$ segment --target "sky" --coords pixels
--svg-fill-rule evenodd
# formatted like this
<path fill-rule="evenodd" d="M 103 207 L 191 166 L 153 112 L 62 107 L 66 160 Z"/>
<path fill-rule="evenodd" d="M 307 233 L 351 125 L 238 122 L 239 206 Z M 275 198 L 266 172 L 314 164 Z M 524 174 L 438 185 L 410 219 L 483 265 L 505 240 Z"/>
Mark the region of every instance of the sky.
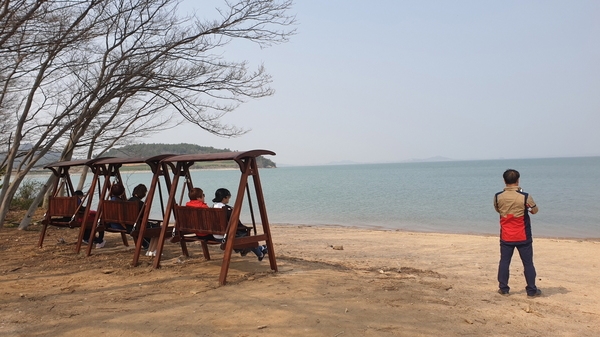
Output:
<path fill-rule="evenodd" d="M 224 117 L 223 121 L 252 131 L 238 138 L 219 138 L 191 125 L 183 126 L 156 134 L 143 141 L 151 143 L 190 143 L 234 150 L 268 149 L 277 153 L 271 159 L 279 165 L 319 165 L 338 162 L 374 163 L 400 162 L 442 157 L 457 160 L 596 156 L 600 153 L 600 1 L 417 1 L 297 0 L 290 13 L 296 16 L 296 33 L 289 42 L 264 49 L 254 46 L 227 50 L 238 59 L 241 55 L 256 67 L 262 63 L 273 78 L 274 95 L 245 103 Z M 197 1 L 185 0 L 181 10 L 200 9 Z"/>

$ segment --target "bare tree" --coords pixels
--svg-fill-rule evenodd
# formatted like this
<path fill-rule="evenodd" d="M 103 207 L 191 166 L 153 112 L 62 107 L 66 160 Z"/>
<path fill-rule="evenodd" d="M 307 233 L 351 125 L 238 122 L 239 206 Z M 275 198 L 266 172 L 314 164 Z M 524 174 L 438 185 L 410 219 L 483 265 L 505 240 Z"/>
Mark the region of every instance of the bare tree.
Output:
<path fill-rule="evenodd" d="M 83 7 L 78 11 L 72 11 L 66 2 L 55 6 L 45 5 L 45 1 L 36 1 L 32 7 L 30 1 L 17 1 L 11 4 L 7 1 L 3 5 L 2 19 L 5 24 L 0 36 L 0 57 L 3 72 L 2 83 L 3 91 L 0 101 L 5 102 L 10 101 L 15 102 L 16 118 L 10 118 L 14 123 L 14 129 L 8 145 L 4 161 L 6 168 L 3 185 L 0 194 L 0 226 L 10 202 L 25 175 L 33 166 L 50 148 L 44 144 L 55 141 L 71 127 L 63 123 L 58 123 L 61 119 L 61 112 L 53 123 L 47 126 L 40 116 L 47 112 L 48 98 L 45 88 L 62 78 L 62 74 L 54 70 L 63 68 L 64 63 L 61 57 L 66 50 L 74 48 L 72 41 L 86 38 L 89 25 L 83 24 L 90 7 Z M 20 148 L 24 141 L 34 142 L 29 151 Z M 11 181 L 12 170 L 16 171 L 15 176 Z M 62 117 L 68 114 L 67 110 L 62 112 Z M 2 108 L 6 109 L 7 105 L 3 103 Z"/>
<path fill-rule="evenodd" d="M 20 98 L 14 132 L 14 140 L 7 149 L 5 181 L 0 197 L 0 228 L 10 200 L 25 176 L 44 154 L 53 149 L 62 148 L 62 160 L 69 160 L 75 151 L 97 147 L 108 147 L 125 138 L 159 130 L 174 113 L 181 120 L 196 124 L 205 131 L 224 137 L 239 136 L 247 131 L 220 123 L 220 118 L 246 100 L 271 95 L 270 77 L 262 66 L 252 71 L 246 61 L 231 61 L 224 58 L 223 51 L 232 40 L 253 41 L 262 47 L 286 41 L 293 32 L 289 27 L 295 19 L 285 13 L 291 8 L 292 1 L 253 0 L 225 1 L 224 8 L 217 10 L 218 18 L 203 20 L 193 16 L 181 17 L 177 14 L 178 0 L 134 0 L 56 1 L 47 0 L 38 9 L 39 15 L 32 15 L 32 22 L 25 22 L 8 38 L 0 37 L 0 41 L 6 41 L 0 48 L 0 57 L 25 54 L 6 66 L 15 74 L 3 80 L 3 86 L 10 88 L 13 95 Z M 24 142 L 31 142 L 32 148 L 16 161 L 19 149 Z M 14 178 L 9 180 L 14 169 Z"/>

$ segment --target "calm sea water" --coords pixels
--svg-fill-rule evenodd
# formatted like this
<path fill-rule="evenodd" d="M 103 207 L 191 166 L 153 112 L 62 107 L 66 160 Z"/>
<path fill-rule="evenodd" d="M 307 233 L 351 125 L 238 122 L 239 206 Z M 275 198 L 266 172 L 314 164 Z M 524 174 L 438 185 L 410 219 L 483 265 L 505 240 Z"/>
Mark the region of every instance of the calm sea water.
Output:
<path fill-rule="evenodd" d="M 498 216 L 493 207 L 493 195 L 504 187 L 501 174 L 508 168 L 518 169 L 521 174 L 521 187 L 533 196 L 540 209 L 539 213 L 532 216 L 533 232 L 536 236 L 594 238 L 600 238 L 600 157 L 587 158 L 576 158 L 410 163 L 284 168 L 260 171 L 267 198 L 271 222 L 319 224 L 332 224 L 356 226 L 375 226 L 393 229 L 461 233 L 499 233 Z"/>
<path fill-rule="evenodd" d="M 420 231 L 456 233 L 498 234 L 498 216 L 492 205 L 493 195 L 504 187 L 502 173 L 509 167 L 521 172 L 521 187 L 533 196 L 540 209 L 539 213 L 532 216 L 533 234 L 538 237 L 600 238 L 600 157 L 565 158 L 412 163 L 376 164 L 333 166 L 291 167 L 261 170 L 260 174 L 266 201 L 270 223 L 353 226 Z M 207 196 L 206 201 L 210 205 L 214 190 L 220 187 L 228 188 L 235 195 L 239 181 L 239 170 L 201 170 L 193 173 L 193 184 L 204 189 Z M 138 183 L 150 183 L 150 173 L 127 173 L 122 176 L 130 191 Z M 154 202 L 152 215 L 160 217 L 160 203 Z M 242 221 L 249 222 L 249 212 L 247 208 L 242 211 Z"/>

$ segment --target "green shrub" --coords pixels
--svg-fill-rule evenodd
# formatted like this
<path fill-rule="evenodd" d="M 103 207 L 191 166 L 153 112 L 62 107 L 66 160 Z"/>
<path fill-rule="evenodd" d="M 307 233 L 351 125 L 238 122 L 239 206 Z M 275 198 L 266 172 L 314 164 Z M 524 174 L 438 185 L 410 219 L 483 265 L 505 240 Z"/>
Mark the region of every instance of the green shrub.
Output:
<path fill-rule="evenodd" d="M 11 208 L 16 209 L 27 210 L 32 204 L 35 198 L 43 186 L 43 182 L 28 180 L 24 180 L 21 184 L 15 196 L 11 202 Z"/>

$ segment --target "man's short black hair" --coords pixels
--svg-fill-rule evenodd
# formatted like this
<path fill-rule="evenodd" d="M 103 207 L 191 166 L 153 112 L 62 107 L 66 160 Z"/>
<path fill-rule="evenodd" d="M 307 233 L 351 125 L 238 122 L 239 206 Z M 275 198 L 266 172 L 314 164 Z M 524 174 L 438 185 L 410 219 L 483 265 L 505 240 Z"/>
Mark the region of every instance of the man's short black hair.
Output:
<path fill-rule="evenodd" d="M 503 176 L 505 184 L 516 184 L 519 180 L 520 176 L 519 172 L 513 169 L 508 169 L 504 172 Z"/>

